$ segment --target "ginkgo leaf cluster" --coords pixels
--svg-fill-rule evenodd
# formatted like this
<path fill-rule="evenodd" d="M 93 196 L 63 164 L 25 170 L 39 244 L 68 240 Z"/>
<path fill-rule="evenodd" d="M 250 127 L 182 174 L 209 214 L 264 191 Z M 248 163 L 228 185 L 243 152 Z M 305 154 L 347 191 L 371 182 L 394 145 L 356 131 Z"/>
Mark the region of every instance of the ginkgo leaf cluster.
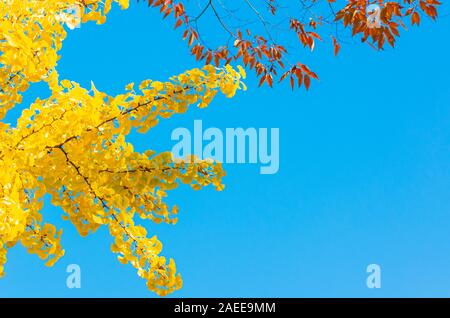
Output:
<path fill-rule="evenodd" d="M 11 0 L 0 3 L 1 20 L 0 43 L 0 118 L 21 102 L 21 95 L 32 83 L 46 82 L 51 91 L 51 97 L 38 99 L 25 109 L 14 127 L 4 122 L 0 122 L 0 275 L 3 275 L 8 250 L 19 243 L 45 261 L 49 267 L 65 254 L 61 244 L 61 230 L 43 220 L 43 197 L 50 194 L 52 204 L 62 209 L 64 219 L 73 224 L 82 237 L 93 233 L 102 226 L 107 227 L 114 240 L 110 250 L 118 255 L 120 263 L 130 264 L 136 269 L 139 276 L 146 280 L 148 288 L 162 296 L 181 288 L 182 282 L 173 260 L 161 256 L 162 244 L 156 236 L 148 235 L 147 229 L 136 223 L 137 219 L 174 224 L 177 220 L 178 209 L 167 204 L 165 199 L 169 191 L 184 183 L 196 189 L 211 185 L 219 190 L 223 189 L 222 178 L 225 174 L 220 163 L 190 157 L 183 160 L 175 160 L 170 152 L 156 153 L 150 150 L 143 153 L 137 152 L 125 138 L 131 131 L 146 132 L 163 119 L 186 112 L 189 106 L 207 107 L 218 92 L 232 98 L 237 90 L 245 88 L 241 80 L 245 75 L 242 69 L 236 70 L 229 65 L 223 68 L 208 66 L 187 71 L 164 82 L 147 80 L 136 86 L 131 82 L 120 95 L 110 96 L 94 87 L 87 89 L 72 81 L 59 79 L 57 69 L 58 53 L 67 34 L 65 29 L 74 25 L 66 9 L 77 5 L 82 23 L 93 21 L 104 23 L 113 1 L 46 0 L 42 1 Z M 124 9 L 128 7 L 128 0 L 115 1 Z"/>

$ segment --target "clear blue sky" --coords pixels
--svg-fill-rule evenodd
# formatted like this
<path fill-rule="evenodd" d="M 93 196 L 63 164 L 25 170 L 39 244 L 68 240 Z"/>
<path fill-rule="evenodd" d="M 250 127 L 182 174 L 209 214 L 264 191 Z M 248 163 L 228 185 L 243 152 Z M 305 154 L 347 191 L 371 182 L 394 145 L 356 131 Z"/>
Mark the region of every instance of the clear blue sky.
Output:
<path fill-rule="evenodd" d="M 192 127 L 194 119 L 202 119 L 204 127 L 280 127 L 280 171 L 274 175 L 260 175 L 258 165 L 226 165 L 225 192 L 216 192 L 212 189 L 196 192 L 185 186 L 170 193 L 170 202 L 180 206 L 180 219 L 176 226 L 146 224 L 150 233 L 156 233 L 164 244 L 164 255 L 174 257 L 184 280 L 184 288 L 172 295 L 178 297 L 253 297 L 350 296 L 361 297 L 404 296 L 450 296 L 450 129 L 449 42 L 450 16 L 445 16 L 436 23 L 429 22 L 402 35 L 395 50 L 377 52 L 364 45 L 344 45 L 339 57 L 333 58 L 330 47 L 320 46 L 315 54 L 304 53 L 309 64 L 320 76 L 320 83 L 313 83 L 311 91 L 297 90 L 291 92 L 287 85 L 258 89 L 254 76 L 247 78 L 248 90 L 232 99 L 217 98 L 208 109 L 192 109 L 187 113 L 163 122 L 146 135 L 132 135 L 129 139 L 140 149 L 170 150 L 173 144 L 169 137 L 175 127 Z M 114 94 L 121 92 L 127 83 L 148 78 L 162 80 L 197 65 L 170 23 L 162 23 L 157 11 L 133 4 L 128 11 L 113 10 L 104 26 L 89 24 L 69 33 L 58 68 L 62 78 L 70 78 L 89 88 L 91 79 L 98 89 Z M 60 218 L 61 211 L 47 204 L 44 213 L 46 218 L 64 227 L 63 240 L 67 255 L 52 268 L 48 268 L 34 255 L 28 255 L 20 245 L 10 251 L 6 268 L 7 274 L 0 282 L 0 296 L 109 297 L 153 297 L 131 266 L 121 265 L 109 249 L 111 239 L 104 229 L 84 239 L 78 236 L 73 226 Z M 382 289 L 375 290 L 366 288 L 366 266 L 372 263 L 380 264 L 382 269 Z M 67 289 L 65 281 L 67 264 L 80 264 L 82 272 L 82 289 Z M 43 85 L 34 85 L 26 96 L 24 107 L 37 97 L 47 94 Z M 15 110 L 8 117 L 13 122 L 21 110 Z"/>

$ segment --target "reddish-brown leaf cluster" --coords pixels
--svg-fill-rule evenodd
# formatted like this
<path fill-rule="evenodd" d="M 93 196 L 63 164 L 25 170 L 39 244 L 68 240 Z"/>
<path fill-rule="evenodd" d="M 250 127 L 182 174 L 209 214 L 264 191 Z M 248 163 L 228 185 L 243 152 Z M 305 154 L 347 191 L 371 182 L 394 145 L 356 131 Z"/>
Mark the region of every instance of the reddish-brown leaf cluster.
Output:
<path fill-rule="evenodd" d="M 398 29 L 400 25 L 406 30 L 406 26 L 404 21 L 406 17 L 411 16 L 411 25 L 418 24 L 419 26 L 421 14 L 425 14 L 435 20 L 437 16 L 437 6 L 441 4 L 436 0 L 404 0 L 399 2 L 387 1 L 377 1 L 380 8 L 379 17 L 381 24 L 379 27 L 370 27 L 367 23 L 367 11 L 368 3 L 364 0 L 349 0 L 347 5 L 338 12 L 335 17 L 335 21 L 342 21 L 343 25 L 351 27 L 353 36 L 360 34 L 362 35 L 361 42 L 365 42 L 370 38 L 373 43 L 367 42 L 370 45 L 378 49 L 382 49 L 387 41 L 390 46 L 394 47 L 396 37 L 401 36 Z"/>
<path fill-rule="evenodd" d="M 259 30 L 249 29 L 243 30 L 228 27 L 222 17 L 219 9 L 223 9 L 223 2 L 216 6 L 216 0 L 205 1 L 204 7 L 195 18 L 190 18 L 181 1 L 167 0 L 148 0 L 148 5 L 159 9 L 164 18 L 172 14 L 175 20 L 175 28 L 184 27 L 183 38 L 191 48 L 191 54 L 199 61 L 203 61 L 207 64 L 213 63 L 217 66 L 235 61 L 241 62 L 248 68 L 254 71 L 259 78 L 259 85 L 268 84 L 271 88 L 276 78 L 280 82 L 289 77 L 291 87 L 303 85 L 308 90 L 312 79 L 318 79 L 317 75 L 305 65 L 299 62 L 289 62 L 287 58 L 289 54 L 286 48 L 290 43 L 278 43 L 269 30 L 273 26 L 250 0 L 245 1 L 265 30 L 264 35 L 260 34 Z M 324 2 L 319 0 L 305 0 L 300 2 L 304 13 L 302 18 L 294 17 L 299 8 L 292 8 L 292 16 L 286 16 L 289 30 L 295 34 L 302 46 L 314 51 L 316 40 L 322 41 L 323 27 L 328 26 L 337 31 L 330 35 L 335 56 L 339 54 L 341 47 L 338 31 L 338 27 L 351 28 L 351 36 L 360 36 L 361 40 L 377 50 L 383 49 L 386 44 L 394 47 L 396 38 L 400 36 L 399 27 L 406 29 L 406 23 L 413 25 L 419 25 L 423 15 L 430 16 L 434 21 L 438 15 L 437 8 L 441 3 L 436 0 L 406 0 L 392 1 L 378 0 L 374 1 L 360 0 L 347 0 L 345 6 L 340 8 L 333 8 L 337 5 L 335 0 L 326 0 L 330 12 L 318 12 L 314 11 L 315 6 Z M 201 41 L 196 22 L 208 10 L 212 11 L 218 21 L 218 25 L 232 38 L 231 44 L 224 44 L 216 48 L 211 48 Z M 270 16 L 278 16 L 280 11 L 276 0 L 265 0 L 266 8 Z M 374 27 L 370 24 L 368 18 L 374 12 L 367 12 L 369 5 L 378 5 L 378 10 L 375 14 L 380 23 Z"/>

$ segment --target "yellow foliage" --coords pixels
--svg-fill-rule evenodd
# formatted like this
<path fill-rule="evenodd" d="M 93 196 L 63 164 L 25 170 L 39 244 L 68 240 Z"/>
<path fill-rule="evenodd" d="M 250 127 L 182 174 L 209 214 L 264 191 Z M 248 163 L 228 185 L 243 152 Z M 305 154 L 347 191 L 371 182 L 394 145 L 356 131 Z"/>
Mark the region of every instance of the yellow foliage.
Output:
<path fill-rule="evenodd" d="M 71 222 L 83 237 L 94 232 L 101 226 L 107 226 L 115 241 L 111 248 L 121 263 L 129 263 L 136 268 L 138 275 L 146 280 L 149 289 L 163 296 L 181 287 L 182 281 L 174 262 L 161 256 L 162 244 L 156 237 L 147 237 L 146 229 L 134 223 L 135 216 L 156 222 L 175 223 L 178 209 L 167 205 L 164 200 L 169 190 L 175 189 L 180 182 L 191 184 L 195 190 L 211 184 L 219 190 L 224 189 L 221 180 L 224 175 L 220 164 L 207 160 L 173 160 L 171 153 L 136 152 L 124 137 L 134 128 L 142 132 L 149 130 L 163 118 L 170 118 L 174 113 L 184 113 L 189 105 L 207 106 L 219 90 L 229 98 L 244 86 L 240 79 L 245 75 L 242 70 L 236 71 L 230 66 L 223 68 L 207 67 L 187 71 L 164 82 L 145 80 L 135 89 L 133 84 L 128 84 L 123 95 L 111 96 L 97 90 L 93 84 L 89 91 L 75 82 L 66 80 L 59 81 L 56 68 L 59 50 L 66 35 L 65 24 L 70 27 L 65 7 L 80 6 L 81 22 L 92 21 L 103 23 L 113 1 L 41 0 L 10 0 L 0 2 L 0 83 L 0 119 L 21 100 L 21 94 L 34 82 L 46 81 L 52 93 L 48 99 L 38 99 L 23 111 L 15 127 L 0 122 L 0 277 L 3 273 L 7 250 L 19 242 L 51 266 L 65 254 L 60 242 L 61 230 L 43 222 L 41 213 L 43 196 L 49 193 L 52 203 L 64 211 L 63 219 Z M 117 0 L 118 4 L 124 9 L 128 7 L 128 0 Z"/>

